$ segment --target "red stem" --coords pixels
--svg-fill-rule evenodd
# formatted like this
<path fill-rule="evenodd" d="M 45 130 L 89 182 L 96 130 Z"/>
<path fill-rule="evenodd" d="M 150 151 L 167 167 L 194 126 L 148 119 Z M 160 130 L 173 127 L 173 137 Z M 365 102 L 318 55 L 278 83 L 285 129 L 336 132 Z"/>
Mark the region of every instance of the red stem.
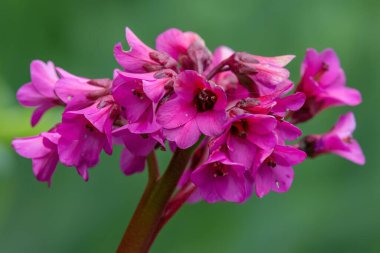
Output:
<path fill-rule="evenodd" d="M 148 252 L 150 246 L 153 238 L 155 238 L 155 232 L 157 229 L 163 213 L 170 199 L 187 164 L 196 145 L 186 150 L 177 149 L 174 154 L 167 169 L 162 177 L 157 181 L 153 183 L 148 183 L 147 187 L 133 216 L 127 228 L 118 248 L 117 253 L 144 253 Z"/>

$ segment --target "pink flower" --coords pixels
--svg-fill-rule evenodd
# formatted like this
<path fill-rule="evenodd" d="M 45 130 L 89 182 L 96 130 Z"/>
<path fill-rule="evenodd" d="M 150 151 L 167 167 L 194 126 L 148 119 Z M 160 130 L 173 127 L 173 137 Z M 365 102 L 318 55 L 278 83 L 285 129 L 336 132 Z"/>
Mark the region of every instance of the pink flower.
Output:
<path fill-rule="evenodd" d="M 216 73 L 211 80 L 212 80 L 217 84 L 221 86 L 225 91 L 229 104 L 237 103 L 237 99 L 238 100 L 246 98 L 250 96 L 249 91 L 247 88 L 240 84 L 238 79 L 236 75 L 231 71 L 221 71 L 223 72 Z M 205 72 L 205 75 L 209 74 L 213 69 L 226 60 L 234 54 L 233 50 L 225 46 L 221 46 L 214 51 L 212 63 L 210 64 Z"/>
<path fill-rule="evenodd" d="M 157 113 L 157 121 L 164 129 L 164 133 L 167 139 L 176 143 L 178 147 L 184 149 L 189 147 L 196 143 L 202 133 L 208 136 L 215 136 L 219 134 L 224 130 L 224 126 L 226 119 L 226 115 L 225 110 L 227 101 L 226 96 L 222 88 L 206 81 L 202 76 L 198 75 L 195 71 L 188 70 L 179 74 L 176 82 L 174 85 L 174 90 L 175 94 L 171 99 L 159 106 Z"/>
<path fill-rule="evenodd" d="M 237 52 L 232 55 L 228 61 L 228 63 L 231 69 L 238 77 L 241 84 L 248 88 L 254 97 L 256 97 L 270 94 L 287 86 L 292 83 L 288 79 L 290 74 L 288 70 L 284 68 L 294 57 L 293 55 L 289 55 L 273 57 L 264 57 L 250 54 L 243 52 Z"/>
<path fill-rule="evenodd" d="M 108 154 L 112 154 L 112 147 L 108 139 L 106 134 L 100 131 L 90 123 L 83 114 L 78 114 L 70 112 L 65 112 L 62 118 L 62 122 L 58 128 L 58 132 L 61 136 L 58 142 L 58 151 L 60 162 L 67 166 L 72 166 L 76 167 L 78 172 L 86 182 L 88 179 L 88 168 L 94 167 L 99 161 L 99 157 L 103 148 Z"/>
<path fill-rule="evenodd" d="M 131 133 L 128 128 L 128 126 L 124 126 L 113 131 L 115 137 L 121 140 L 125 147 L 121 154 L 121 158 L 120 163 L 121 169 L 126 175 L 130 175 L 142 172 L 144 169 L 147 156 L 153 151 L 159 142 L 163 147 L 164 144 L 161 137 L 159 133 L 149 134 L 144 135 Z"/>
<path fill-rule="evenodd" d="M 122 110 L 121 114 L 127 122 L 129 130 L 134 133 L 152 133 L 157 131 L 162 128 L 156 121 L 155 109 L 156 105 L 149 98 L 145 92 L 143 84 L 144 82 L 140 75 L 131 74 L 119 71 L 113 83 L 113 95 L 117 103 L 121 106 Z M 149 93 L 152 97 L 153 92 Z M 151 78 L 146 76 L 143 78 Z M 154 79 L 154 76 L 150 77 Z M 150 81 L 154 82 L 152 79 Z"/>
<path fill-rule="evenodd" d="M 117 62 L 123 67 L 125 71 L 133 73 L 143 73 L 157 71 L 164 69 L 175 69 L 177 66 L 177 62 L 167 54 L 164 51 L 160 52 L 152 49 L 146 45 L 128 28 L 126 28 L 126 39 L 130 47 L 130 51 L 123 51 L 121 43 L 116 44 L 114 51 L 114 55 Z"/>
<path fill-rule="evenodd" d="M 354 139 L 353 139 L 352 135 L 356 127 L 354 113 L 350 112 L 346 114 L 341 116 L 335 125 L 328 133 L 321 135 L 314 135 L 306 136 L 301 143 L 301 147 L 310 157 L 314 157 L 320 155 L 320 154 L 331 153 L 338 155 L 360 165 L 365 165 L 365 157 L 358 142 Z"/>
<path fill-rule="evenodd" d="M 244 175 L 245 169 L 243 165 L 230 161 L 222 152 L 216 152 L 211 155 L 209 159 L 194 171 L 191 176 L 192 182 L 198 187 L 200 195 L 209 203 L 214 203 L 220 201 L 227 201 L 240 203 L 247 199 L 249 191 L 246 185 L 246 179 Z"/>
<path fill-rule="evenodd" d="M 65 104 L 70 104 L 72 105 L 76 104 L 80 106 L 87 106 L 93 103 L 97 99 L 103 96 L 108 96 L 111 92 L 112 80 L 108 79 L 90 79 L 83 77 L 79 77 L 69 73 L 64 70 L 60 68 L 56 68 L 61 77 L 61 79 L 57 82 L 54 90 L 57 95 Z"/>
<path fill-rule="evenodd" d="M 183 32 L 177 29 L 173 28 L 169 29 L 158 36 L 156 40 L 156 44 L 157 50 L 161 52 L 165 52 L 178 61 L 179 65 L 180 65 L 182 70 L 195 70 L 199 73 L 203 73 L 203 72 L 211 62 L 211 54 L 207 48 L 203 40 L 198 34 L 191 32 Z"/>
<path fill-rule="evenodd" d="M 114 99 L 111 95 L 107 95 L 99 98 L 95 101 L 89 106 L 82 109 L 77 109 L 79 110 L 72 109 L 72 107 L 77 108 L 74 106 L 71 107 L 70 104 L 67 109 L 67 113 L 79 115 L 83 115 L 86 120 L 101 133 L 103 133 L 107 138 L 107 151 L 108 149 L 110 154 L 112 151 L 112 135 L 113 125 L 116 119 L 118 119 L 120 112 L 119 106 L 115 103 Z"/>
<path fill-rule="evenodd" d="M 242 100 L 237 103 L 235 107 L 230 110 L 230 114 L 240 115 L 249 113 L 256 115 L 272 115 L 277 121 L 276 129 L 272 129 L 276 135 L 277 139 L 277 144 L 281 145 L 285 145 L 285 141 L 293 141 L 302 135 L 302 131 L 298 128 L 292 124 L 285 120 L 289 112 L 297 111 L 303 104 L 305 100 L 304 94 L 300 92 L 286 96 L 280 97 L 287 92 L 290 86 L 276 92 L 270 95 L 263 96 L 256 98 L 249 98 Z"/>
<path fill-rule="evenodd" d="M 274 130 L 275 130 L 277 123 L 276 117 L 265 115 L 244 114 L 236 116 L 230 120 L 229 124 L 226 127 L 226 131 L 219 137 L 218 137 L 211 142 L 211 151 L 221 148 L 228 156 L 231 161 L 244 165 L 246 169 L 250 169 L 259 151 L 264 150 L 268 153 L 271 153 L 276 144 L 277 140 Z"/>
<path fill-rule="evenodd" d="M 17 95 L 17 101 L 24 106 L 33 107 L 37 107 L 33 113 L 31 120 L 31 125 L 34 126 L 38 123 L 41 118 L 46 111 L 54 106 L 61 105 L 62 103 L 55 93 L 54 90 L 56 83 L 59 79 L 59 78 L 56 72 L 54 64 L 51 62 L 45 63 L 39 60 L 34 60 L 31 64 L 30 68 L 31 78 L 31 82 L 24 85 L 18 90 Z"/>
<path fill-rule="evenodd" d="M 277 145 L 274 150 L 272 154 L 268 157 L 266 157 L 264 161 L 260 161 L 259 166 L 254 166 L 252 170 L 252 174 L 254 179 L 254 186 L 257 196 L 261 198 L 266 195 L 271 191 L 279 193 L 287 192 L 291 186 L 294 176 L 294 172 L 292 166 L 300 163 L 306 158 L 306 154 L 302 151 L 292 147 L 288 146 L 283 146 Z"/>
<path fill-rule="evenodd" d="M 17 138 L 12 141 L 12 145 L 16 152 L 21 156 L 32 160 L 34 174 L 37 180 L 42 182 L 46 182 L 50 185 L 52 176 L 55 170 L 59 160 L 57 149 L 57 145 L 60 135 L 56 131 L 56 129 L 50 130 L 52 131 L 42 133 L 37 136 L 22 138 Z"/>
<path fill-rule="evenodd" d="M 352 88 L 346 87 L 346 81 L 345 74 L 340 65 L 339 59 L 335 52 L 331 49 L 326 49 L 319 54 L 315 49 L 307 49 L 306 56 L 302 64 L 301 72 L 302 78 L 300 83 L 297 88 L 297 91 L 304 92 L 307 98 L 305 105 L 298 111 L 292 114 L 293 122 L 302 122 L 308 120 L 321 111 L 329 107 L 346 105 L 351 106 L 355 106 L 361 103 L 361 96 L 360 92 Z"/>

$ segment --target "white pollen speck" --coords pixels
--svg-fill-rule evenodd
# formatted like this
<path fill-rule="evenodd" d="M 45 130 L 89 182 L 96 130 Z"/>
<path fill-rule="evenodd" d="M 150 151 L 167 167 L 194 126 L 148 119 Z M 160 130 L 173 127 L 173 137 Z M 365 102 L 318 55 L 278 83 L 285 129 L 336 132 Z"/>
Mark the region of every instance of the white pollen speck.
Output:
<path fill-rule="evenodd" d="M 71 101 L 72 97 L 73 96 L 68 96 L 67 99 L 69 101 Z"/>
<path fill-rule="evenodd" d="M 279 189 L 280 188 L 280 184 L 279 181 L 276 181 L 275 183 L 277 188 Z"/>

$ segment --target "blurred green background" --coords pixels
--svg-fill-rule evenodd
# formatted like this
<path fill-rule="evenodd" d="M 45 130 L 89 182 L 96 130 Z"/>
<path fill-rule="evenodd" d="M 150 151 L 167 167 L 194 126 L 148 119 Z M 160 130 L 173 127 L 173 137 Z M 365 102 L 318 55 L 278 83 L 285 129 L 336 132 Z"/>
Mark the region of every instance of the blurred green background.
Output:
<path fill-rule="evenodd" d="M 347 75 L 348 84 L 361 90 L 364 101 L 358 108 L 335 108 L 324 112 L 309 123 L 301 125 L 305 133 L 319 133 L 327 131 L 341 114 L 349 110 L 355 111 L 358 123 L 356 137 L 360 142 L 367 157 L 367 164 L 362 168 L 336 156 L 327 156 L 308 161 L 297 167 L 294 185 L 286 195 L 271 194 L 263 199 L 253 198 L 243 205 L 221 203 L 212 205 L 203 203 L 185 206 L 164 229 L 153 247 L 152 252 L 172 253 L 203 252 L 274 252 L 278 253 L 295 252 L 380 252 L 380 174 L 378 149 L 380 123 L 378 105 L 380 92 L 380 1 L 325 0 L 311 1 L 237 0 L 149 1 L 89 1 L 1 0 L 0 5 L 0 222 L 0 252 L 114 252 L 145 185 L 146 174 L 125 178 L 118 168 L 119 150 L 111 157 L 103 156 L 100 165 L 91 171 L 89 182 L 85 184 L 72 168 L 59 167 L 54 176 L 51 189 L 36 181 L 33 176 L 30 161 L 17 156 L 10 147 L 11 138 L 32 135 L 46 129 L 59 119 L 59 110 L 50 112 L 35 130 L 29 126 L 30 110 L 22 108 L 15 100 L 15 92 L 24 83 L 29 81 L 29 64 L 32 59 L 52 60 L 58 65 L 76 74 L 95 78 L 111 77 L 113 69 L 117 67 L 112 52 L 115 42 L 124 41 L 124 27 L 128 25 L 146 42 L 153 47 L 155 36 L 169 27 L 195 31 L 205 39 L 211 50 L 223 43 L 237 50 L 270 56 L 295 53 L 298 57 L 289 66 L 294 82 L 299 80 L 299 66 L 306 48 L 313 47 L 321 50 L 330 46 L 338 52 Z M 168 157 L 162 156 L 162 164 L 167 162 Z"/>

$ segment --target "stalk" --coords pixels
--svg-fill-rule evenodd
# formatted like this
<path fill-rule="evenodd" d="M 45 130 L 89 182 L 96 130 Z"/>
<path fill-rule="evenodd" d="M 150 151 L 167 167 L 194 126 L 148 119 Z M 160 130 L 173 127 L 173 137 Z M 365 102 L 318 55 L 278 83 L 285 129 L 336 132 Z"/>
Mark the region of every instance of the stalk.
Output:
<path fill-rule="evenodd" d="M 184 150 L 177 148 L 169 164 L 167 169 L 161 178 L 153 183 L 148 183 L 147 187 L 133 216 L 126 230 L 118 248 L 116 253 L 144 253 L 148 252 L 153 236 L 158 227 L 165 209 L 176 188 L 178 182 L 189 160 L 196 145 L 191 148 Z"/>

